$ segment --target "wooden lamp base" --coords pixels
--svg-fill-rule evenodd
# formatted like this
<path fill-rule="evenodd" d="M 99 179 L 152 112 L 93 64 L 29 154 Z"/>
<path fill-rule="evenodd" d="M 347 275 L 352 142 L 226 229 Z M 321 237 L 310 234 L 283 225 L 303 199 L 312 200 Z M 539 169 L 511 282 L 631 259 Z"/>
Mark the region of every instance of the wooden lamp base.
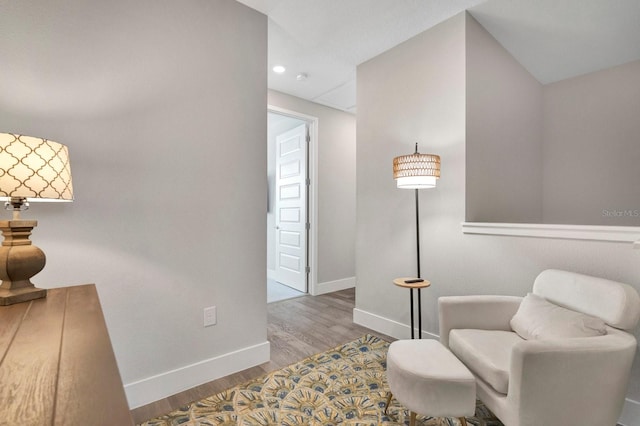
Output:
<path fill-rule="evenodd" d="M 38 223 L 34 220 L 11 220 L 9 221 L 0 221 L 0 229 L 4 237 L 0 250 L 0 278 L 2 282 L 0 286 L 0 306 L 10 305 L 40 298 L 46 297 L 46 289 L 36 288 L 29 280 L 44 268 L 46 261 L 44 253 L 37 247 L 33 245 L 29 239 L 32 230 Z"/>

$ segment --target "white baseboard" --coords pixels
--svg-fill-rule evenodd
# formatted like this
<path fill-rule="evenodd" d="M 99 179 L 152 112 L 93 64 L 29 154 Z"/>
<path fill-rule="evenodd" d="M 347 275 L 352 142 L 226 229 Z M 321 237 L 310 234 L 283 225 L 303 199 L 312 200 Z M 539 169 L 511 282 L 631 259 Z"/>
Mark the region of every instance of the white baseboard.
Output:
<path fill-rule="evenodd" d="M 406 339 L 410 338 L 411 332 L 411 326 L 368 312 L 355 308 L 353 310 L 353 322 L 373 330 L 398 339 Z M 640 402 L 626 398 L 623 410 L 618 423 L 624 426 L 640 426 Z M 439 339 L 438 335 L 422 330 L 422 338 L 430 338 Z"/>
<path fill-rule="evenodd" d="M 398 339 L 408 339 L 411 335 L 411 326 L 369 312 L 354 308 L 353 313 L 353 319 L 354 323 L 364 326 L 373 330 Z M 425 338 L 439 339 L 438 335 L 422 330 L 422 337 Z"/>
<path fill-rule="evenodd" d="M 124 385 L 125 391 L 130 408 L 130 410 L 159 400 L 194 387 L 266 362 L 270 361 L 270 342 L 266 342 L 192 364 Z"/>
<path fill-rule="evenodd" d="M 326 282 L 316 284 L 314 291 L 312 293 L 314 296 L 337 291 L 355 287 L 356 281 L 355 277 L 351 277 L 347 278 Z"/>
<path fill-rule="evenodd" d="M 623 410 L 618 423 L 625 426 L 640 426 L 640 402 L 632 400 L 627 398 L 623 407 Z"/>

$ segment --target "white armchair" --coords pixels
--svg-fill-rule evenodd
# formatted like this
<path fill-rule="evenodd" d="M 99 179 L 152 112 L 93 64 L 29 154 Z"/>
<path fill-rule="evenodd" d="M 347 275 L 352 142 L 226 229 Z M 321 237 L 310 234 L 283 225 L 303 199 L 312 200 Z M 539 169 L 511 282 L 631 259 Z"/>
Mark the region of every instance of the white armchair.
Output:
<path fill-rule="evenodd" d="M 507 426 L 614 426 L 621 413 L 637 343 L 633 335 L 627 332 L 635 328 L 640 318 L 640 296 L 631 286 L 612 281 L 559 270 L 546 270 L 535 279 L 532 294 L 524 298 L 507 296 L 453 296 L 439 298 L 440 339 L 472 372 L 476 378 L 477 397 Z"/>

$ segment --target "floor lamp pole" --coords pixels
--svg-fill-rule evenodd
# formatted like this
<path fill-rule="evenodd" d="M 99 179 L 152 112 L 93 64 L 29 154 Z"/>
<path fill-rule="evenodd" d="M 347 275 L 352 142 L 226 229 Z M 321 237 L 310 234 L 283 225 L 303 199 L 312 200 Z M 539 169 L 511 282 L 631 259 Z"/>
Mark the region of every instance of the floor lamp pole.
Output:
<path fill-rule="evenodd" d="M 420 229 L 419 224 L 420 220 L 419 211 L 419 190 L 414 188 L 415 194 L 416 223 L 416 241 L 417 263 L 417 278 L 421 278 L 420 253 Z M 418 326 L 419 334 L 418 339 L 422 339 L 421 332 L 421 289 L 419 288 L 417 289 L 418 297 Z M 413 292 L 411 289 L 411 306 L 413 306 Z M 412 327 L 412 340 L 414 337 L 414 331 Z M 413 323 L 413 317 L 412 319 L 412 325 Z M 413 315 L 413 308 L 412 313 Z"/>
<path fill-rule="evenodd" d="M 420 243 L 419 210 L 419 190 L 415 188 L 415 199 L 416 221 L 416 236 L 417 258 L 417 278 L 421 278 L 420 257 Z"/>

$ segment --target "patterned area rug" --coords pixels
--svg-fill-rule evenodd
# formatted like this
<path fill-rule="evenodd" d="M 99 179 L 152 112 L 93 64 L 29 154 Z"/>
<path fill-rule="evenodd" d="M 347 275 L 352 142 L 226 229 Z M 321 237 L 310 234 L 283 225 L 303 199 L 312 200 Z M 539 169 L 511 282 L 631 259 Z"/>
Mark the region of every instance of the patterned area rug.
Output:
<path fill-rule="evenodd" d="M 163 416 L 145 422 L 140 426 L 171 426 L 240 425 L 244 426 L 265 425 L 291 426 L 296 425 L 322 426 L 339 425 L 357 426 L 374 425 L 409 425 L 409 414 L 394 398 L 386 416 L 383 412 L 388 390 L 386 379 L 386 356 L 389 343 L 371 335 L 366 335 L 354 341 L 320 354 L 312 356 L 283 369 L 272 372 L 262 377 L 196 402 Z M 468 425 L 476 426 L 503 426 L 481 402 L 477 401 L 475 416 L 467 418 Z M 418 417 L 417 426 L 459 426 L 458 419 Z"/>

